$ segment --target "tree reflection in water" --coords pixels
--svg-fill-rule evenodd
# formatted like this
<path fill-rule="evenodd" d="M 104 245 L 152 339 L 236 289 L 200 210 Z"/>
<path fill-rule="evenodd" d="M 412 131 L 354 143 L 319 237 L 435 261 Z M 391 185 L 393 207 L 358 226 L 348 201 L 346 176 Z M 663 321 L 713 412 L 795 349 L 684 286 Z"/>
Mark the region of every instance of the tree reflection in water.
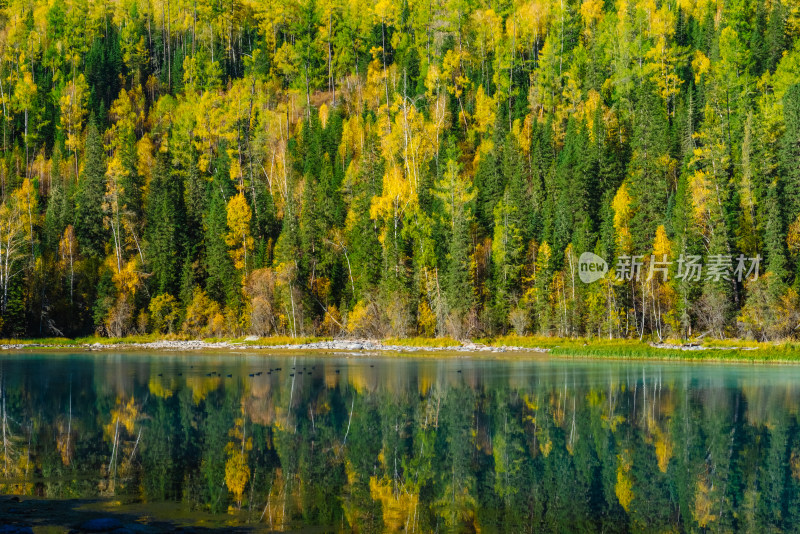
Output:
<path fill-rule="evenodd" d="M 800 369 L 627 363 L 335 358 L 297 358 L 115 355 L 83 356 L 5 354 L 1 366 L 0 492 L 60 499 L 113 497 L 117 503 L 171 503 L 212 514 L 227 514 L 280 531 L 314 524 L 347 531 L 466 532 L 592 532 L 734 530 L 751 532 L 794 530 L 800 518 L 800 436 L 798 418 Z"/>

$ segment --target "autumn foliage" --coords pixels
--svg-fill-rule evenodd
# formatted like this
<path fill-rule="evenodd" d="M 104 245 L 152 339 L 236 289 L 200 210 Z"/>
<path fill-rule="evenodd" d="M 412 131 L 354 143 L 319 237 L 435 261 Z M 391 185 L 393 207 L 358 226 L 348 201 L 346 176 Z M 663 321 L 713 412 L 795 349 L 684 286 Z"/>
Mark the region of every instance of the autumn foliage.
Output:
<path fill-rule="evenodd" d="M 464 338 L 508 333 L 649 338 L 734 335 L 764 339 L 795 337 L 800 323 L 800 84 L 800 9 L 796 3 L 760 0 L 746 4 L 689 0 L 459 2 L 237 1 L 221 9 L 207 2 L 14 2 L 0 6 L 0 311 L 2 336 L 158 333 L 182 332 L 191 336 L 256 335 L 446 336 Z M 731 261 L 729 276 L 681 280 L 677 262 L 692 255 L 702 262 Z M 606 258 L 611 274 L 590 285 L 578 280 L 578 260 L 584 251 Z M 613 276 L 620 257 L 641 256 L 643 277 L 620 280 Z M 738 257 L 760 258 L 759 276 L 734 277 Z M 669 264 L 665 277 L 646 277 L 655 264 Z"/>

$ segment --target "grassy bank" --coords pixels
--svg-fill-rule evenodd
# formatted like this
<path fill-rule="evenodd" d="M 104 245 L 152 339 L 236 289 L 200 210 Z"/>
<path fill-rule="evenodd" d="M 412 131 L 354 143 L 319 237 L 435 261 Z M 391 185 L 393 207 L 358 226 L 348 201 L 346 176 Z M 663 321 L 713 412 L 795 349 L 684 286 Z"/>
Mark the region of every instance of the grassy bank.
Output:
<path fill-rule="evenodd" d="M 628 359 L 651 359 L 697 361 L 774 362 L 800 362 L 800 344 L 792 342 L 773 343 L 734 339 L 720 340 L 705 340 L 689 344 L 681 340 L 667 340 L 663 345 L 656 345 L 646 341 L 618 339 L 578 338 L 560 338 L 529 336 L 504 336 L 480 341 L 495 346 L 549 349 L 550 354 L 558 356 L 573 357 Z"/>
<path fill-rule="evenodd" d="M 576 358 L 702 361 L 755 362 L 800 362 L 800 343 L 791 342 L 771 343 L 732 339 L 695 341 L 690 344 L 680 340 L 671 340 L 659 345 L 645 341 L 617 339 L 581 338 L 560 338 L 536 336 L 517 336 L 512 335 L 492 338 L 474 339 L 473 343 L 484 348 L 515 348 L 545 351 L 554 356 Z M 43 349 L 85 348 L 99 344 L 106 348 L 110 346 L 134 348 L 138 345 L 168 341 L 175 342 L 187 342 L 194 341 L 183 335 L 159 336 L 155 334 L 120 338 L 107 338 L 91 336 L 72 339 L 62 338 L 0 339 L 0 345 L 11 345 Z M 244 337 L 228 338 L 207 338 L 208 348 L 277 347 L 303 346 L 334 341 L 328 337 L 301 337 L 276 336 L 261 338 Z M 379 342 L 385 347 L 401 347 L 411 353 L 419 353 L 414 349 L 423 350 L 430 354 L 449 353 L 448 349 L 463 347 L 464 343 L 451 338 L 387 338 Z M 509 352 L 505 356 L 524 358 L 526 352 Z"/>

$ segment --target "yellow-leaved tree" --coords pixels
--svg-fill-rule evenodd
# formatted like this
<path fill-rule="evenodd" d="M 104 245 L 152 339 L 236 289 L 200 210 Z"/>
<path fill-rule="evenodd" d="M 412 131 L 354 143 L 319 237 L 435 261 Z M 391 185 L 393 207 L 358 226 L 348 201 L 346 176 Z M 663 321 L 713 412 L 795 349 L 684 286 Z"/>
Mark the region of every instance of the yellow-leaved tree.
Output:
<path fill-rule="evenodd" d="M 60 119 L 62 131 L 66 134 L 65 146 L 74 154 L 75 175 L 79 175 L 78 158 L 78 153 L 81 146 L 80 136 L 87 113 L 87 105 L 89 89 L 83 74 L 78 74 L 69 83 L 65 85 L 59 103 L 61 112 Z"/>
<path fill-rule="evenodd" d="M 23 56 L 20 60 L 18 74 L 11 101 L 12 105 L 17 111 L 22 112 L 24 120 L 24 141 L 26 153 L 26 166 L 28 162 L 29 136 L 29 114 L 38 90 L 32 74 L 28 69 Z"/>
<path fill-rule="evenodd" d="M 476 95 L 474 119 L 475 125 L 474 130 L 480 134 L 484 134 L 490 130 L 495 124 L 497 107 L 497 103 L 492 97 L 485 94 L 482 86 L 479 86 Z"/>
<path fill-rule="evenodd" d="M 404 176 L 403 169 L 397 166 L 392 166 L 386 172 L 383 179 L 382 196 L 373 198 L 370 213 L 372 219 L 384 220 L 387 224 L 385 233 L 393 232 L 395 240 L 404 214 L 416 208 L 418 199 L 409 180 Z M 386 233 L 381 237 L 385 241 Z"/>
<path fill-rule="evenodd" d="M 653 327 L 660 340 L 664 334 L 664 327 L 669 326 L 676 330 L 678 326 L 675 316 L 676 292 L 669 280 L 669 274 L 667 270 L 672 254 L 672 246 L 665 229 L 664 225 L 658 225 L 653 245 L 653 252 L 650 262 L 648 277 L 652 301 L 652 311 Z"/>
<path fill-rule="evenodd" d="M 621 506 L 627 511 L 629 511 L 631 502 L 634 496 L 632 479 L 630 473 L 632 466 L 632 460 L 629 451 L 623 450 L 621 454 L 617 455 L 617 480 L 615 486 L 615 493 Z"/>
<path fill-rule="evenodd" d="M 244 416 L 236 418 L 234 427 L 229 432 L 229 436 L 233 439 L 227 443 L 226 448 L 228 457 L 225 467 L 225 483 L 229 491 L 232 493 L 237 504 L 237 508 L 241 508 L 243 494 L 250 477 L 251 471 L 248 463 L 249 453 L 253 447 L 252 437 L 246 436 L 246 420 Z"/>
<path fill-rule="evenodd" d="M 253 249 L 254 243 L 250 228 L 250 224 L 252 217 L 252 212 L 243 193 L 241 192 L 229 199 L 227 206 L 227 225 L 229 230 L 225 239 L 227 244 L 230 248 L 229 252 L 234 262 L 236 269 L 244 271 L 244 276 L 247 277 L 247 266 L 248 258 Z"/>
<path fill-rule="evenodd" d="M 34 245 L 36 238 L 36 234 L 35 227 L 38 226 L 40 218 L 39 210 L 38 193 L 31 180 L 26 178 L 18 189 L 13 192 L 13 200 L 17 207 L 19 214 L 23 232 L 28 244 L 28 250 L 30 253 L 30 260 L 34 262 Z"/>
<path fill-rule="evenodd" d="M 613 200 L 612 205 L 614 212 L 614 227 L 616 236 L 617 248 L 618 254 L 629 254 L 632 246 L 632 240 L 629 228 L 630 220 L 632 216 L 631 197 L 628 191 L 627 183 L 623 183 L 618 190 Z"/>
<path fill-rule="evenodd" d="M 153 327 L 155 331 L 172 333 L 175 327 L 175 324 L 179 316 L 179 308 L 177 300 L 170 294 L 165 293 L 155 297 L 150 301 L 149 308 Z"/>

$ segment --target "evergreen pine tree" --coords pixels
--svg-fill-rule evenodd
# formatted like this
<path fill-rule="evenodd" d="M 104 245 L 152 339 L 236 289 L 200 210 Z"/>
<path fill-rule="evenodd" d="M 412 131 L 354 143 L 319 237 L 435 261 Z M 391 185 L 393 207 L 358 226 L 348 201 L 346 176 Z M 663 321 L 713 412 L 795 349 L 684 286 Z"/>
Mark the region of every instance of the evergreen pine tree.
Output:
<path fill-rule="evenodd" d="M 489 148 L 480 152 L 480 158 L 475 173 L 475 186 L 477 191 L 476 210 L 476 217 L 479 225 L 489 236 L 493 232 L 494 214 L 494 207 L 502 196 L 504 189 L 503 177 L 501 173 L 497 155 L 502 153 L 504 139 L 500 133 L 502 128 L 496 128 L 494 137 Z"/>
<path fill-rule="evenodd" d="M 271 262 L 272 247 L 276 240 L 280 231 L 280 227 L 276 212 L 276 208 L 273 196 L 266 184 L 262 182 L 258 182 L 255 186 L 256 192 L 255 202 L 254 233 L 256 239 L 255 262 L 255 267 L 260 268 L 269 265 Z"/>
<path fill-rule="evenodd" d="M 79 180 L 76 195 L 76 201 L 75 226 L 78 239 L 83 251 L 88 255 L 102 258 L 105 254 L 106 233 L 104 227 L 103 199 L 105 192 L 105 174 L 106 168 L 105 155 L 101 138 L 93 118 L 88 127 L 83 172 Z"/>
<path fill-rule="evenodd" d="M 61 174 L 61 150 L 56 146 L 51 159 L 51 189 L 47 199 L 47 206 L 45 212 L 43 235 L 43 248 L 51 253 L 57 253 L 58 244 L 66 227 L 71 224 L 74 216 L 73 211 L 72 197 L 74 193 L 72 183 L 64 180 Z"/>
<path fill-rule="evenodd" d="M 764 232 L 765 260 L 766 271 L 771 272 L 776 283 L 783 285 L 787 275 L 787 264 L 785 244 L 785 227 L 783 217 L 784 205 L 781 201 L 780 183 L 774 182 L 768 187 L 764 210 L 766 219 Z"/>
<path fill-rule="evenodd" d="M 347 240 L 349 244 L 349 260 L 354 280 L 355 290 L 354 300 L 360 300 L 372 294 L 379 284 L 381 277 L 381 246 L 377 224 L 370 216 L 371 198 L 380 194 L 384 169 L 382 159 L 378 156 L 378 138 L 374 134 L 367 137 L 359 179 L 352 192 L 353 198 L 350 210 L 355 220 L 348 233 Z"/>
<path fill-rule="evenodd" d="M 206 285 L 206 290 L 210 297 L 219 302 L 223 303 L 236 292 L 237 280 L 233 263 L 229 254 L 225 238 L 228 232 L 227 223 L 227 202 L 234 193 L 234 189 L 229 177 L 229 160 L 225 149 L 221 148 L 215 161 L 213 179 L 208 183 L 207 196 L 207 209 L 204 217 L 205 241 L 205 269 L 207 274 Z"/>
<path fill-rule="evenodd" d="M 766 34 L 766 55 L 765 70 L 774 71 L 784 52 L 787 48 L 786 29 L 786 8 L 780 0 L 771 3 L 771 9 Z"/>
<path fill-rule="evenodd" d="M 184 197 L 183 201 L 186 213 L 186 234 L 187 242 L 193 247 L 202 242 L 203 236 L 203 220 L 207 207 L 208 198 L 207 197 L 208 190 L 205 177 L 201 175 L 197 163 L 197 153 L 192 153 L 191 162 L 186 172 L 186 176 L 184 184 Z"/>
<path fill-rule="evenodd" d="M 27 333 L 27 324 L 25 310 L 25 304 L 24 281 L 22 276 L 15 276 L 12 280 L 8 291 L 8 295 L 0 326 L 3 336 L 7 338 L 23 338 Z"/>
<path fill-rule="evenodd" d="M 147 259 L 153 275 L 151 279 L 155 286 L 153 294 L 169 293 L 174 295 L 178 287 L 179 267 L 184 256 L 182 248 L 182 230 L 183 226 L 182 207 L 183 196 L 179 181 L 171 178 L 168 165 L 169 158 L 167 153 L 158 152 L 150 183 L 146 214 L 147 225 L 145 231 Z"/>
<path fill-rule="evenodd" d="M 800 211 L 800 83 L 791 86 L 786 92 L 783 99 L 783 106 L 785 129 L 781 143 L 779 159 L 780 170 L 783 175 L 784 186 L 784 195 L 787 220 L 786 224 L 790 224 Z"/>
<path fill-rule="evenodd" d="M 756 9 L 753 25 L 750 36 L 750 42 L 749 47 L 752 64 L 751 71 L 754 76 L 760 76 L 764 71 L 767 65 L 767 55 L 768 51 L 765 39 L 765 35 L 767 31 L 767 6 L 765 2 L 756 2 L 755 11 Z"/>
<path fill-rule="evenodd" d="M 670 192 L 670 185 L 666 163 L 670 154 L 665 124 L 666 114 L 661 100 L 656 93 L 652 84 L 645 83 L 638 90 L 638 112 L 634 126 L 633 147 L 629 173 L 634 178 L 630 181 L 631 189 L 633 216 L 630 229 L 636 251 L 647 251 L 654 240 L 656 228 L 664 218 Z"/>
<path fill-rule="evenodd" d="M 449 311 L 455 314 L 455 319 L 461 319 L 472 305 L 473 299 L 469 277 L 469 252 L 470 244 L 469 227 L 473 218 L 474 204 L 476 193 L 469 179 L 463 175 L 463 170 L 459 161 L 461 154 L 455 142 L 451 142 L 446 155 L 446 169 L 443 177 L 436 184 L 435 195 L 443 205 L 446 216 L 442 219 L 446 227 L 445 234 L 447 238 L 447 254 L 445 260 L 445 291 Z"/>
<path fill-rule="evenodd" d="M 112 278 L 112 271 L 103 265 L 96 289 L 96 296 L 93 303 L 92 312 L 93 325 L 96 331 L 104 332 L 104 323 L 115 300 L 117 295 L 117 291 Z"/>
<path fill-rule="evenodd" d="M 554 238 L 554 230 L 555 208 L 554 201 L 556 197 L 554 179 L 554 156 L 555 152 L 552 136 L 552 124 L 548 123 L 537 126 L 532 135 L 531 159 L 532 195 L 532 200 L 536 210 L 534 214 L 533 221 L 538 234 L 538 241 L 552 243 Z"/>
<path fill-rule="evenodd" d="M 506 202 L 512 207 L 514 214 L 513 224 L 520 230 L 522 242 L 527 242 L 532 236 L 532 225 L 533 217 L 530 199 L 528 178 L 521 149 L 514 134 L 509 132 L 506 137 L 503 150 L 502 171 L 503 180 L 506 190 Z"/>

